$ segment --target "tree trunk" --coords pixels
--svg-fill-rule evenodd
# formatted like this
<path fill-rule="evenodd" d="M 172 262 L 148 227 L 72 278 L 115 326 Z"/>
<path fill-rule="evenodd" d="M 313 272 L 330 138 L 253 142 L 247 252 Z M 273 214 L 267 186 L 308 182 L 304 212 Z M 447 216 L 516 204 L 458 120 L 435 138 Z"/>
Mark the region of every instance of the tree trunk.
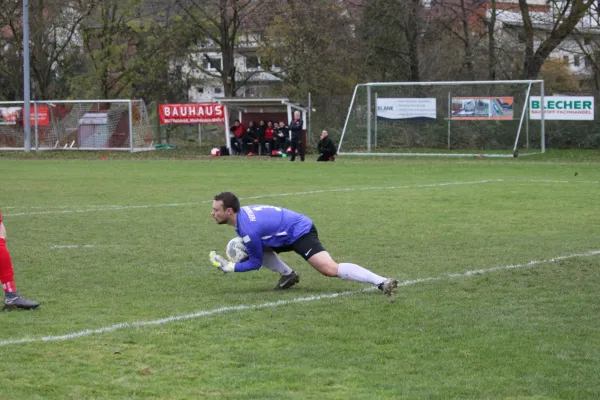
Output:
<path fill-rule="evenodd" d="M 408 44 L 410 76 L 410 80 L 414 82 L 420 82 L 419 56 L 419 52 L 420 6 L 420 0 L 411 0 L 410 6 L 410 10 L 408 18 L 406 35 Z"/>
<path fill-rule="evenodd" d="M 221 0 L 220 5 L 220 11 L 221 15 L 220 20 L 221 47 L 222 63 L 221 79 L 224 89 L 224 93 L 225 97 L 236 97 L 237 88 L 235 86 L 235 66 L 234 59 L 236 39 L 230 30 L 230 26 L 239 23 L 236 20 L 237 15 L 230 16 L 228 9 L 228 0 Z"/>
<path fill-rule="evenodd" d="M 496 0 L 491 0 L 491 11 L 492 13 L 487 25 L 488 31 L 488 80 L 496 80 L 496 72 L 497 60 L 496 45 L 495 30 L 497 14 L 496 4 Z"/>
<path fill-rule="evenodd" d="M 550 33 L 547 39 L 542 42 L 534 53 L 534 34 L 533 27 L 527 3 L 527 0 L 519 0 L 519 5 L 524 24 L 525 42 L 525 58 L 523 72 L 524 79 L 533 79 L 537 78 L 541 70 L 543 64 L 548 57 L 560 44 L 563 40 L 573 32 L 577 24 L 589 9 L 595 0 L 573 0 L 571 6 L 558 10 L 559 14 L 556 18 L 557 21 L 562 21 Z M 551 7 L 555 5 L 551 3 Z"/>
<path fill-rule="evenodd" d="M 465 0 L 460 0 L 461 9 L 462 15 L 462 21 L 464 38 L 465 56 L 465 64 L 467 68 L 467 72 L 469 80 L 475 80 L 474 73 L 473 50 L 471 34 L 471 30 L 469 24 L 468 14 L 467 10 L 465 6 Z"/>

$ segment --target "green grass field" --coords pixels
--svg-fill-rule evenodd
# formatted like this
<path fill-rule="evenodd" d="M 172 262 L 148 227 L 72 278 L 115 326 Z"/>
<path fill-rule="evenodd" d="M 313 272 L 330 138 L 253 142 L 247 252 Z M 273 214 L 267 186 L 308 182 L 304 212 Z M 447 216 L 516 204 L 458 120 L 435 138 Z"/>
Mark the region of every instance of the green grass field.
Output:
<path fill-rule="evenodd" d="M 24 155 L 0 156 L 0 201 L 19 288 L 24 295 L 43 303 L 37 311 L 0 313 L 0 399 L 105 399 L 128 398 L 161 399 L 332 399 L 462 398 L 479 399 L 600 399 L 600 212 L 600 162 L 594 153 L 501 160 L 341 158 L 333 164 L 293 163 L 278 159 L 153 160 L 147 155 L 67 160 L 44 155 L 40 161 Z M 234 190 L 245 202 L 275 204 L 308 214 L 317 225 L 323 244 L 337 260 L 358 263 L 378 273 L 400 279 L 401 287 L 391 299 L 358 283 L 323 277 L 292 252 L 281 257 L 301 275 L 301 283 L 284 293 L 271 290 L 278 279 L 270 270 L 226 275 L 210 267 L 207 254 L 214 249 L 223 253 L 226 242 L 236 234 L 231 227 L 217 226 L 210 216 L 212 196 L 223 190 Z"/>

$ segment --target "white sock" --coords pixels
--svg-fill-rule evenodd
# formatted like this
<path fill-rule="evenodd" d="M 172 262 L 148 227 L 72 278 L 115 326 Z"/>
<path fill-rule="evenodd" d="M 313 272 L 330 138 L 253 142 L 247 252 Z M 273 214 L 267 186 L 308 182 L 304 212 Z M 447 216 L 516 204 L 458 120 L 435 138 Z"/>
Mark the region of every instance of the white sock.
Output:
<path fill-rule="evenodd" d="M 358 265 L 351 263 L 340 263 L 338 269 L 338 276 L 342 279 L 355 281 L 363 283 L 370 283 L 374 285 L 378 285 L 384 282 L 386 278 L 380 276 Z"/>
<path fill-rule="evenodd" d="M 288 275 L 294 271 L 286 265 L 278 256 L 275 252 L 263 252 L 263 265 L 272 271 L 280 273 L 282 275 Z"/>

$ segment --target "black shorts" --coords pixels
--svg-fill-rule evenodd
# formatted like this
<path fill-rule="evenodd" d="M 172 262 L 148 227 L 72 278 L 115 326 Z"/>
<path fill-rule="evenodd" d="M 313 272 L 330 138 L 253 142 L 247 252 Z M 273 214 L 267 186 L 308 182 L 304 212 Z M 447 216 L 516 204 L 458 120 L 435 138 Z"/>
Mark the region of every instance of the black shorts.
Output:
<path fill-rule="evenodd" d="M 295 242 L 288 246 L 280 247 L 274 247 L 271 249 L 277 253 L 294 251 L 306 260 L 307 260 L 315 254 L 325 250 L 318 237 L 318 233 L 316 228 L 313 223 L 309 232 L 302 236 Z"/>

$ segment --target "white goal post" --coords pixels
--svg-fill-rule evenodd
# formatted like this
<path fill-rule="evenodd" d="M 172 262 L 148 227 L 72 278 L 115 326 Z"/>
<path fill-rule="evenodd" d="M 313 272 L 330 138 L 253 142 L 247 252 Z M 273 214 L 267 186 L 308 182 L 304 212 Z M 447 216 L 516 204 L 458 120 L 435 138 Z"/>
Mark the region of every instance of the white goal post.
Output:
<path fill-rule="evenodd" d="M 148 114 L 145 104 L 142 100 L 47 100 L 31 101 L 30 109 L 31 143 L 25 143 L 24 126 L 24 101 L 11 102 L 5 101 L 0 102 L 0 150 L 24 150 L 28 147 L 35 151 L 50 150 L 117 150 L 134 152 L 153 149 L 153 137 Z"/>
<path fill-rule="evenodd" d="M 374 82 L 359 84 L 355 87 L 338 145 L 338 154 L 346 155 L 397 156 L 465 156 L 514 157 L 545 152 L 545 125 L 544 106 L 530 118 L 532 96 L 540 96 L 540 103 L 544 104 L 544 80 L 497 80 L 493 81 L 384 82 Z"/>

